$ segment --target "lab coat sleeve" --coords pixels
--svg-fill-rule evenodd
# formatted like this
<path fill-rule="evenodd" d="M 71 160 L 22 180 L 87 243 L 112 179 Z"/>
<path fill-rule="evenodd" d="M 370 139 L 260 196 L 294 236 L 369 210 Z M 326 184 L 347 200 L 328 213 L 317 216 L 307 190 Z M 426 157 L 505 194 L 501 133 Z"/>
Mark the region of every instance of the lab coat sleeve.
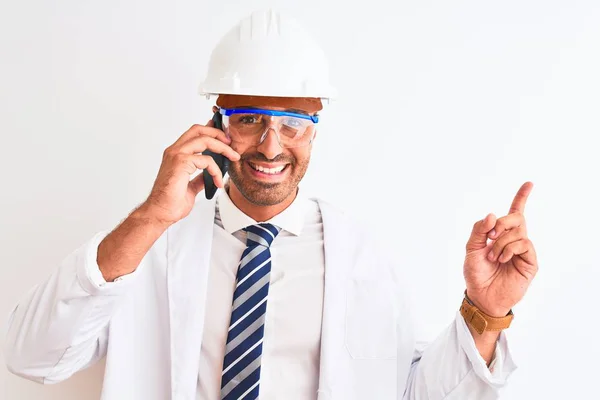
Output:
<path fill-rule="evenodd" d="M 506 334 L 502 332 L 497 343 L 494 359 L 488 368 L 476 347 L 472 336 L 462 316 L 458 311 L 455 320 L 434 341 L 427 345 L 418 343 L 412 363 L 403 399 L 408 400 L 485 400 L 499 399 L 508 378 L 516 368 L 507 343 Z"/>
<path fill-rule="evenodd" d="M 12 373 L 40 383 L 56 383 L 64 380 L 76 372 L 89 366 L 101 359 L 106 354 L 108 324 L 121 299 L 134 280 L 129 276 L 117 282 L 106 283 L 103 279 L 96 261 L 98 245 L 109 232 L 101 231 L 65 258 L 54 272 L 44 281 L 30 290 L 13 309 L 9 317 L 6 335 L 5 350 L 7 366 Z"/>

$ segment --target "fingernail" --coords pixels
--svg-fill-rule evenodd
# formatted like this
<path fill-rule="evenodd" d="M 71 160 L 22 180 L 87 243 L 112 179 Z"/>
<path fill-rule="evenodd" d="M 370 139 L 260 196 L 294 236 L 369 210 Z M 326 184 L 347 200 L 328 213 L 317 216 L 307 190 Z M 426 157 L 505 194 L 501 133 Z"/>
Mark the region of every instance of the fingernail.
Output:
<path fill-rule="evenodd" d="M 494 228 L 489 234 L 490 238 L 491 237 L 495 236 L 496 232 Z"/>
<path fill-rule="evenodd" d="M 489 260 L 493 260 L 494 258 L 494 256 L 493 251 L 490 251 L 489 255 L 488 253 L 488 258 Z"/>

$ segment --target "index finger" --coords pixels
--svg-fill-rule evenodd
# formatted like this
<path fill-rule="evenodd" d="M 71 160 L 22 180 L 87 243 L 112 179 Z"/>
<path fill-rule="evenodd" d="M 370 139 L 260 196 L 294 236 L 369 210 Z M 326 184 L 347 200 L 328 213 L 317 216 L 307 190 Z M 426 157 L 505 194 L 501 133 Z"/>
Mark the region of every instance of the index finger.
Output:
<path fill-rule="evenodd" d="M 509 210 L 509 214 L 514 213 L 519 213 L 523 214 L 524 212 L 527 199 L 532 190 L 533 186 L 533 182 L 526 182 L 521 186 L 514 199 Z"/>
<path fill-rule="evenodd" d="M 196 124 L 192 126 L 183 134 L 180 137 L 174 145 L 182 144 L 186 142 L 190 139 L 198 136 L 203 135 L 218 139 L 222 142 L 229 144 L 231 141 L 221 129 L 214 128 L 214 124 L 211 119 L 206 126 Z"/>
<path fill-rule="evenodd" d="M 214 122 L 213 124 L 212 120 L 201 130 L 200 134 L 212 137 L 218 140 L 227 144 L 231 143 L 231 139 L 227 137 L 224 131 L 220 129 L 214 127 Z"/>

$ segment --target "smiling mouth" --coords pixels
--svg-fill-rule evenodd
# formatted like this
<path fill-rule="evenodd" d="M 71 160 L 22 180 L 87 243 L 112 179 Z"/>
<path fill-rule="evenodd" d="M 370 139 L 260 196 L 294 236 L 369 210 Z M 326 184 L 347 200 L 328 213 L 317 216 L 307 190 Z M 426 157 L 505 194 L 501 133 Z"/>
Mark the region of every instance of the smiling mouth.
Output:
<path fill-rule="evenodd" d="M 277 167 L 271 168 L 266 168 L 256 164 L 249 162 L 248 163 L 253 170 L 269 175 L 276 175 L 280 174 L 285 170 L 286 170 L 289 165 L 290 164 L 281 165 Z"/>

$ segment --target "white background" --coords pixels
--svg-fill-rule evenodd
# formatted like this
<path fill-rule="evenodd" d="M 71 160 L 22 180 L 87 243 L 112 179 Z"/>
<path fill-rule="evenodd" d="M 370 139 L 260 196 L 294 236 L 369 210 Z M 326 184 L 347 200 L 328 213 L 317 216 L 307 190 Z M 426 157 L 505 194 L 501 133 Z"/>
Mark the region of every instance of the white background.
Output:
<path fill-rule="evenodd" d="M 528 179 L 536 184 L 527 206 L 528 228 L 539 254 L 540 272 L 522 303 L 515 307 L 516 318 L 509 337 L 518 366 L 503 399 L 591 399 L 597 396 L 599 274 L 598 157 L 600 126 L 600 3 L 596 1 L 391 1 L 373 0 L 358 2 L 322 0 L 284 1 L 101 1 L 64 0 L 4 2 L 0 14 L 0 315 L 7 316 L 19 296 L 53 270 L 60 260 L 99 230 L 113 227 L 148 195 L 160 163 L 162 151 L 193 123 L 206 123 L 212 103 L 195 94 L 214 43 L 231 26 L 253 9 L 274 5 L 297 16 L 320 39 L 331 60 L 333 80 L 342 97 L 325 110 L 304 190 L 333 202 L 384 231 L 402 266 L 411 270 L 423 337 L 432 338 L 452 320 L 464 290 L 462 267 L 465 244 L 473 223 L 490 212 L 504 216 L 518 187 Z M 98 399 L 102 372 L 102 363 L 57 386 L 42 387 L 0 371 L 0 399 Z"/>

